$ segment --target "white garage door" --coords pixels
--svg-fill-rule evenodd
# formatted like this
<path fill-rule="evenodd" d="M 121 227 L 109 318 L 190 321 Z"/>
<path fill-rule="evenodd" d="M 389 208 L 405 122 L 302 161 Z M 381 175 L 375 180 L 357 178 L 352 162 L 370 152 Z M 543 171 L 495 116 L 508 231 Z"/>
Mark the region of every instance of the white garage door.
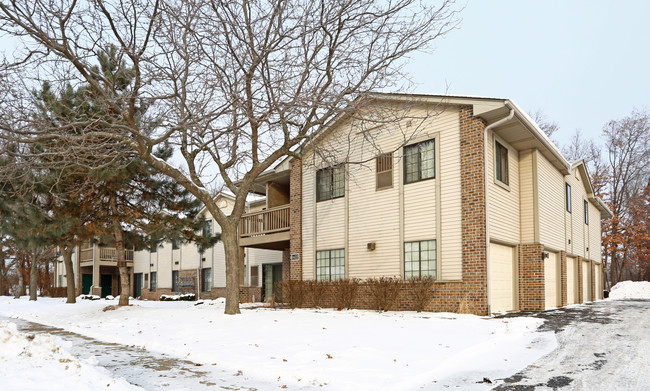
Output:
<path fill-rule="evenodd" d="M 488 277 L 488 281 L 491 313 L 498 312 L 511 311 L 515 309 L 514 302 L 515 297 L 514 292 L 514 277 L 515 279 L 514 266 L 515 253 L 513 247 L 490 243 L 490 261 Z"/>
<path fill-rule="evenodd" d="M 582 261 L 582 289 L 583 295 L 582 293 L 583 302 L 590 301 L 592 300 L 591 295 L 591 272 L 590 263 L 586 261 Z"/>
<path fill-rule="evenodd" d="M 558 262 L 559 258 L 557 253 L 549 252 L 549 257 L 544 260 L 545 293 L 545 308 L 551 308 L 559 306 L 558 295 L 559 291 L 558 286 L 558 269 L 559 271 Z"/>
<path fill-rule="evenodd" d="M 572 257 L 567 257 L 566 266 L 567 264 L 567 304 L 576 304 L 577 300 L 576 296 L 576 291 L 577 287 L 576 280 L 577 276 L 576 269 L 576 259 Z"/>
<path fill-rule="evenodd" d="M 595 273 L 594 277 L 595 281 L 595 299 L 597 300 L 602 298 L 602 265 L 600 264 L 596 264 L 595 267 Z"/>

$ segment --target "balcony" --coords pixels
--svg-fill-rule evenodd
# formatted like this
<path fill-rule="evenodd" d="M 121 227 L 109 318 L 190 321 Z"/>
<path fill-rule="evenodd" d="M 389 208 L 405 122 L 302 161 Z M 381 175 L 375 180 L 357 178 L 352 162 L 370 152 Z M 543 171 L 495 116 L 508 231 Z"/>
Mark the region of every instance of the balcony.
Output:
<path fill-rule="evenodd" d="M 239 245 L 245 247 L 251 247 L 280 250 L 287 249 L 289 244 L 290 230 L 290 208 L 288 204 L 260 211 L 244 214 L 240 222 L 239 231 Z"/>
<path fill-rule="evenodd" d="M 117 250 L 114 248 L 100 246 L 98 249 L 98 260 L 101 265 L 112 266 L 117 266 Z M 82 247 L 80 251 L 80 260 L 81 266 L 90 266 L 93 264 L 94 256 L 94 251 L 93 247 Z M 127 249 L 125 252 L 125 258 L 129 267 L 133 266 L 134 255 L 134 251 Z"/>

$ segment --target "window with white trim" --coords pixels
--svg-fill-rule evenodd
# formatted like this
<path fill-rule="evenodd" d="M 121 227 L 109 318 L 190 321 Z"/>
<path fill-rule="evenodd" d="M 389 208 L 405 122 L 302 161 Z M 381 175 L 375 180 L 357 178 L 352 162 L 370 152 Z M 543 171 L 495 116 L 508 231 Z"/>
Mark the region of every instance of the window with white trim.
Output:
<path fill-rule="evenodd" d="M 391 153 L 380 154 L 376 159 L 376 190 L 381 190 L 391 188 L 393 187 L 393 154 Z"/>
<path fill-rule="evenodd" d="M 316 252 L 316 281 L 334 281 L 346 278 L 345 277 L 345 249 L 334 249 L 332 250 L 324 250 Z"/>
<path fill-rule="evenodd" d="M 404 247 L 404 278 L 407 279 L 414 277 L 419 277 L 430 276 L 437 279 L 437 265 L 436 244 L 436 240 L 426 240 L 424 241 L 405 242 Z"/>
<path fill-rule="evenodd" d="M 316 181 L 317 183 L 317 202 L 343 197 L 345 194 L 345 170 L 344 166 L 340 165 L 338 166 L 325 168 L 317 171 Z"/>
<path fill-rule="evenodd" d="M 566 211 L 570 213 L 571 213 L 571 186 L 567 183 L 565 183 L 565 197 Z"/>
<path fill-rule="evenodd" d="M 426 141 L 404 147 L 404 174 L 405 172 L 404 181 L 406 184 L 428 179 L 435 178 L 435 140 L 431 139 Z"/>
<path fill-rule="evenodd" d="M 584 222 L 587 226 L 589 223 L 588 204 L 589 203 L 585 200 L 583 200 L 584 204 Z"/>
<path fill-rule="evenodd" d="M 496 140 L 495 142 L 495 176 L 497 180 L 506 185 L 509 185 L 508 156 L 508 149 Z"/>

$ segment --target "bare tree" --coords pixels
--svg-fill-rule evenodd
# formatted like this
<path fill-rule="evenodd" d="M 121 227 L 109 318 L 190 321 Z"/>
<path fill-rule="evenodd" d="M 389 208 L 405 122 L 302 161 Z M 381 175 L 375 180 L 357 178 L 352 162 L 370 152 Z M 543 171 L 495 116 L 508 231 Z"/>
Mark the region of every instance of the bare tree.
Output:
<path fill-rule="evenodd" d="M 379 2 L 374 0 L 251 0 L 235 1 L 199 0 L 190 2 L 179 0 L 86 1 L 4 0 L 0 3 L 0 30 L 9 36 L 19 37 L 24 44 L 21 55 L 8 60 L 0 72 L 7 81 L 0 92 L 1 129 L 6 138 L 33 139 L 56 139 L 68 147 L 67 158 L 81 160 L 87 156 L 88 140 L 99 138 L 119 141 L 160 172 L 172 178 L 201 200 L 221 227 L 226 256 L 226 314 L 238 313 L 240 271 L 237 242 L 237 227 L 245 208 L 246 197 L 258 175 L 311 138 L 333 120 L 347 113 L 358 113 L 365 93 L 409 83 L 401 67 L 412 52 L 429 49 L 432 41 L 455 28 L 459 22 L 453 0 L 441 0 L 438 5 L 427 5 L 417 0 L 395 0 Z M 61 136 L 56 129 L 35 128 L 30 122 L 31 88 L 42 79 L 89 83 L 110 110 L 122 119 L 107 124 L 99 117 L 86 119 L 87 131 L 74 138 Z M 119 57 L 136 75 L 127 89 L 96 70 L 97 53 L 107 47 L 115 47 Z M 213 199 L 215 190 L 226 188 L 237 197 L 231 213 L 226 216 Z M 167 142 L 178 150 L 177 163 L 167 163 L 153 156 L 154 147 Z M 144 119 L 138 116 L 140 106 L 149 108 Z"/>
<path fill-rule="evenodd" d="M 542 110 L 539 109 L 530 113 L 531 118 L 535 121 L 540 128 L 546 135 L 550 139 L 552 139 L 553 134 L 559 130 L 559 125 L 555 122 L 548 119 L 546 115 Z M 558 143 L 555 140 L 552 141 L 556 144 Z"/>

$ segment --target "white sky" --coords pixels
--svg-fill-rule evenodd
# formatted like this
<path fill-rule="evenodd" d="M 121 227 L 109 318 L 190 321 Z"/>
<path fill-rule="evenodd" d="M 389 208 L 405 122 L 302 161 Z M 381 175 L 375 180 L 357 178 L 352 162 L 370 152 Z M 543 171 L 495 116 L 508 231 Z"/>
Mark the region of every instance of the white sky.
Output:
<path fill-rule="evenodd" d="M 602 127 L 607 121 L 624 117 L 634 109 L 650 109 L 650 74 L 648 70 L 650 41 L 650 1 L 628 1 L 491 0 L 467 0 L 467 4 L 461 15 L 463 21 L 461 27 L 436 43 L 436 50 L 431 54 L 414 56 L 407 69 L 418 85 L 413 92 L 477 95 L 512 99 L 521 107 L 529 112 L 541 109 L 549 119 L 557 122 L 560 128 L 553 138 L 564 144 L 577 129 L 594 139 L 599 137 Z"/>
<path fill-rule="evenodd" d="M 560 131 L 553 137 L 563 144 L 567 143 L 571 135 L 578 129 L 591 138 L 598 138 L 603 125 L 608 121 L 626 116 L 635 108 L 650 109 L 650 73 L 647 68 L 650 61 L 650 24 L 646 19 L 650 13 L 650 1 L 559 0 L 468 0 L 462 15 L 462 26 L 437 42 L 434 53 L 415 55 L 406 68 L 417 84 L 413 92 L 436 94 L 443 93 L 510 98 L 526 111 L 542 110 L 549 119 L 558 123 Z M 11 52 L 11 43 L 5 38 L 0 37 L 0 50 Z"/>

